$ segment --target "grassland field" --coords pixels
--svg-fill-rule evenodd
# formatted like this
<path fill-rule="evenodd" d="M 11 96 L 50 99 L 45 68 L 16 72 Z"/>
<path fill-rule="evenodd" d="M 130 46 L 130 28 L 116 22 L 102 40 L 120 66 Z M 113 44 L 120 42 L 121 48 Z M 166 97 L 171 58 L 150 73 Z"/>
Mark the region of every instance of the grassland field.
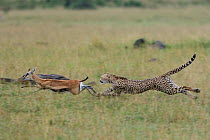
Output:
<path fill-rule="evenodd" d="M 65 139 L 92 140 L 154 140 L 158 139 L 165 140 L 206 140 L 210 139 L 210 62 L 210 14 L 208 6 L 193 6 L 195 7 L 175 8 L 139 9 L 124 8 L 104 8 L 96 10 L 83 10 L 79 11 L 75 10 L 53 9 L 41 9 L 18 11 L 12 11 L 8 13 L 0 13 L 0 77 L 17 78 L 23 75 L 30 68 L 37 67 L 36 73 L 49 74 L 58 74 L 63 75 L 72 79 L 82 79 L 89 75 L 89 82 L 94 80 L 97 84 L 93 86 L 98 93 L 107 89 L 111 85 L 103 85 L 99 84 L 99 79 L 101 75 L 107 72 L 126 77 L 130 79 L 143 79 L 155 77 L 175 68 L 187 62 L 192 56 L 195 51 L 197 54 L 197 58 L 190 66 L 178 73 L 170 76 L 179 86 L 183 85 L 190 86 L 201 89 L 201 93 L 192 93 L 199 96 L 197 100 L 193 100 L 182 94 L 171 96 L 161 92 L 155 91 L 148 91 L 144 93 L 136 95 L 122 95 L 116 98 L 103 97 L 99 98 L 92 96 L 86 91 L 76 96 L 69 93 L 59 94 L 55 94 L 47 90 L 40 91 L 36 93 L 31 93 L 37 89 L 31 88 L 20 89 L 21 85 L 4 84 L 0 84 L 0 139 L 5 140 L 21 139 L 40 140 L 40 139 L 61 140 Z M 148 46 L 144 48 L 134 49 L 133 46 L 134 41 L 139 38 L 144 38 L 149 42 L 159 40 L 165 43 L 168 47 L 163 50 L 154 49 Z M 151 58 L 157 58 L 158 61 L 148 62 Z"/>

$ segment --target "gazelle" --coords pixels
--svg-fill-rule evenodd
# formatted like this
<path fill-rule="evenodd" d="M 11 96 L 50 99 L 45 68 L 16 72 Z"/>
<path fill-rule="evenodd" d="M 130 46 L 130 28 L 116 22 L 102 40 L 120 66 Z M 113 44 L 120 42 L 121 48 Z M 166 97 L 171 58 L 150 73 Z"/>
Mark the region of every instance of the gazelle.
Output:
<path fill-rule="evenodd" d="M 21 77 L 16 79 L 6 78 L 0 78 L 0 84 L 5 84 L 9 83 L 12 84 L 16 84 L 20 85 L 18 84 L 27 85 L 36 85 L 36 82 L 31 78 L 25 78 L 24 81 L 22 77 Z M 46 79 L 50 79 L 65 80 L 70 80 L 70 79 L 65 77 L 61 75 L 55 74 L 36 74 L 39 78 Z M 92 85 L 96 83 L 94 82 L 89 82 L 88 85 L 90 84 Z"/>
<path fill-rule="evenodd" d="M 72 80 L 62 80 L 48 79 L 44 79 L 40 78 L 34 73 L 36 69 L 36 66 L 31 72 L 29 68 L 28 72 L 26 74 L 22 76 L 23 79 L 27 78 L 26 77 L 31 75 L 32 79 L 36 82 L 37 85 L 32 85 L 27 86 L 27 85 L 22 87 L 22 88 L 27 87 L 35 87 L 40 88 L 37 91 L 45 89 L 49 89 L 55 92 L 59 92 L 58 93 L 62 92 L 67 91 L 73 94 L 73 95 L 77 95 L 82 91 L 85 89 L 87 89 L 90 93 L 89 89 L 90 89 L 95 93 L 96 93 L 94 89 L 89 85 L 83 85 L 82 81 L 83 82 L 85 81 L 89 78 L 87 76 L 85 79 L 81 80 L 76 79 Z"/>

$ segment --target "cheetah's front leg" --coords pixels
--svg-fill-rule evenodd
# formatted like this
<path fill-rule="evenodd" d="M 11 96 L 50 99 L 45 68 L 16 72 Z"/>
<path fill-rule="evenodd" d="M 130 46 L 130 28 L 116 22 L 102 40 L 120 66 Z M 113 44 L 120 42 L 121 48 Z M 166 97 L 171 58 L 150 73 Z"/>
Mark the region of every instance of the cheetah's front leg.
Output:
<path fill-rule="evenodd" d="M 110 93 L 115 90 L 113 89 L 115 88 L 111 87 L 105 91 L 98 93 L 95 94 L 95 96 L 118 96 L 121 94 L 119 93 L 114 93 L 116 92 Z"/>

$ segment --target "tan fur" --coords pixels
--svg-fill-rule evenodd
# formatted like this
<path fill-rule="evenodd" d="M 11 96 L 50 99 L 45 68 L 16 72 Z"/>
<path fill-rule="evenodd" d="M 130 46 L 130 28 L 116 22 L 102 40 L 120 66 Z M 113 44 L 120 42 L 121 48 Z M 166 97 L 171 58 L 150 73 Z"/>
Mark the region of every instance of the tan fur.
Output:
<path fill-rule="evenodd" d="M 62 89 L 68 89 L 69 92 L 75 95 L 79 94 L 80 92 L 80 80 L 62 80 L 46 79 L 42 79 L 35 75 L 37 74 L 33 73 L 32 76 L 32 77 L 36 83 L 40 86 L 40 89 L 53 89 L 57 90 Z"/>
<path fill-rule="evenodd" d="M 85 88 L 88 89 L 88 88 L 94 91 L 91 86 L 83 85 L 84 87 L 83 89 L 79 89 L 81 88 L 80 86 L 81 82 L 82 82 L 88 79 L 88 76 L 86 79 L 82 80 L 75 79 L 73 80 L 64 80 L 48 79 L 42 79 L 40 78 L 34 73 L 35 69 L 32 71 L 28 70 L 30 71 L 24 76 L 26 77 L 27 75 L 31 75 L 33 79 L 37 84 L 38 85 L 32 86 L 22 86 L 25 87 L 35 87 L 39 88 L 39 90 L 43 89 L 47 89 L 56 90 L 59 92 L 60 92 L 59 90 L 65 89 L 67 91 L 73 94 L 74 95 L 78 95 L 81 91 L 85 89 Z M 90 92 L 89 89 L 88 91 Z"/>

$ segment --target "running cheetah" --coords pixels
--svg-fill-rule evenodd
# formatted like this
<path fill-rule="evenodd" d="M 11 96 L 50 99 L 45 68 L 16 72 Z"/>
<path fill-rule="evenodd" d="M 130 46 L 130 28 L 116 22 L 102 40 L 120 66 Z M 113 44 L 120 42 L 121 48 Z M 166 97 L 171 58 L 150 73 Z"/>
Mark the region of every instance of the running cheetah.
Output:
<path fill-rule="evenodd" d="M 98 93 L 91 93 L 92 95 L 97 96 L 118 96 L 122 93 L 134 94 L 138 94 L 144 92 L 148 90 L 155 90 L 163 92 L 169 95 L 173 95 L 178 93 L 182 93 L 186 95 L 187 95 L 193 99 L 195 99 L 198 97 L 196 96 L 187 91 L 192 91 L 198 93 L 201 91 L 198 89 L 194 89 L 190 87 L 184 86 L 179 86 L 174 83 L 169 77 L 169 76 L 178 72 L 182 70 L 188 66 L 194 61 L 196 57 L 196 52 L 191 59 L 185 64 L 160 76 L 155 77 L 150 79 L 140 80 L 131 80 L 124 77 L 118 76 L 108 73 L 102 75 L 100 79 L 100 83 L 104 84 L 109 83 L 113 84 L 112 85 L 108 90 Z"/>

